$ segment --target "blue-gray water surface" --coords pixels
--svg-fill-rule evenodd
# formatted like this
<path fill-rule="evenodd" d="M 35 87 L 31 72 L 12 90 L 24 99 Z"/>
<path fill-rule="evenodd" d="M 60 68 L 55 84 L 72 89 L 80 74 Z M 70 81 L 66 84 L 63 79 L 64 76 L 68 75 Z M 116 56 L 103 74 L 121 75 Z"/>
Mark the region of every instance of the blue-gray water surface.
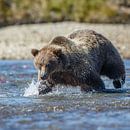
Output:
<path fill-rule="evenodd" d="M 31 83 L 32 79 L 36 79 L 37 73 L 33 65 L 32 61 L 20 60 L 13 61 L 1 60 L 0 63 L 0 130 L 59 130 L 130 130 L 130 92 L 124 93 L 113 93 L 109 94 L 101 93 L 86 93 L 88 94 L 80 93 L 69 93 L 49 94 L 42 96 L 36 96 L 24 97 L 25 88 L 28 87 L 28 83 Z M 126 83 L 124 89 L 130 89 L 130 60 L 125 60 L 126 72 Z M 113 87 L 108 79 L 106 79 L 106 87 Z"/>

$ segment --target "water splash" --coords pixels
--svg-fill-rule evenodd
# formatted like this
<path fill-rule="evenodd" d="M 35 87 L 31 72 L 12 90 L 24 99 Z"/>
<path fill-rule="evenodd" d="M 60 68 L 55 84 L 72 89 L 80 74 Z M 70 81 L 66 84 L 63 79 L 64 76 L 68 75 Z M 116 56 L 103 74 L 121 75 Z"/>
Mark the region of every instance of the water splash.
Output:
<path fill-rule="evenodd" d="M 39 82 L 37 82 L 33 80 L 32 81 L 30 84 L 27 85 L 30 87 L 26 88 L 25 87 L 25 91 L 23 96 L 27 97 L 30 96 L 35 96 L 39 94 L 38 90 Z"/>
<path fill-rule="evenodd" d="M 52 95 L 53 93 L 53 95 L 68 94 L 81 94 L 80 87 L 79 86 L 75 87 L 69 86 L 64 86 L 59 85 L 55 86 L 52 90 L 52 92 L 50 92 L 47 94 L 45 95 Z M 25 91 L 23 96 L 25 97 L 34 96 L 38 96 L 39 95 L 38 88 L 40 84 L 40 82 L 37 82 L 33 80 L 32 81 L 29 85 L 28 83 L 28 87 L 24 89 L 26 90 Z"/>
<path fill-rule="evenodd" d="M 75 87 L 69 86 L 58 85 L 56 86 L 51 90 L 53 91 L 46 94 L 47 95 L 60 95 L 64 94 L 65 95 L 76 94 L 80 94 L 82 93 L 79 86 Z M 27 88 L 25 88 L 24 96 L 23 94 L 24 97 L 34 96 L 38 96 L 39 94 L 38 87 L 40 86 L 40 82 L 37 82 L 33 80 L 32 81 L 30 84 L 29 83 Z M 107 89 L 114 89 L 112 82 L 112 80 L 104 79 L 104 82 Z M 125 87 L 126 89 L 126 84 L 123 85 L 124 87 L 120 89 L 120 90 L 124 90 L 122 89 Z"/>

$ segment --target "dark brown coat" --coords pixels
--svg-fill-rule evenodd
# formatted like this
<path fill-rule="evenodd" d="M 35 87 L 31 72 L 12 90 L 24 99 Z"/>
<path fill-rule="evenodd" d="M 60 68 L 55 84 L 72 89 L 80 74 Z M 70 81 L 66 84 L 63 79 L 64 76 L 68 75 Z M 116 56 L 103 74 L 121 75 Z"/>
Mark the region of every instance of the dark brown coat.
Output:
<path fill-rule="evenodd" d="M 40 85 L 45 87 L 40 87 L 39 92 L 40 93 L 45 93 L 51 91 L 52 87 L 58 84 L 64 85 L 81 86 L 81 90 L 88 91 L 92 90 L 101 91 L 105 89 L 105 86 L 103 82 L 99 76 L 104 75 L 108 77 L 113 80 L 113 83 L 115 88 L 119 88 L 124 84 L 125 80 L 125 69 L 124 64 L 118 52 L 115 48 L 110 41 L 100 34 L 96 33 L 95 31 L 89 30 L 79 30 L 72 33 L 66 37 L 62 36 L 55 37 L 48 45 L 44 47 L 40 50 L 32 49 L 32 53 L 34 57 L 34 63 L 37 68 L 38 68 L 39 72 L 39 80 L 42 79 L 45 85 Z"/>

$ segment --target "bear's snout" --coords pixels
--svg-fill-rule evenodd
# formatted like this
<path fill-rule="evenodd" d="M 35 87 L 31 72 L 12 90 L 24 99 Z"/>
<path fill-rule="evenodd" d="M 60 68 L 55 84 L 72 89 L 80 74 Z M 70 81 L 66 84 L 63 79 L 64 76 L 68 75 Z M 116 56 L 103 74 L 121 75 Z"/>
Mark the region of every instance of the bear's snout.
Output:
<path fill-rule="evenodd" d="M 44 80 L 46 80 L 48 78 L 48 74 L 45 72 L 42 76 L 41 74 L 41 79 Z"/>

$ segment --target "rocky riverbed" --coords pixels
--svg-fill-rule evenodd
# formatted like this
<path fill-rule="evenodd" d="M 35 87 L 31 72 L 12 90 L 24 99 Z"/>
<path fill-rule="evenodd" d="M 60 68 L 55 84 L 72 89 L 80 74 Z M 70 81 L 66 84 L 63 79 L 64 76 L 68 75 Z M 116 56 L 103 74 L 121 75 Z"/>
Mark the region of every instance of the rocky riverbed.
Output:
<path fill-rule="evenodd" d="M 112 41 L 112 42 L 119 51 L 123 58 L 130 58 L 130 25 L 118 24 L 87 24 L 83 23 L 67 22 L 62 22 L 60 23 L 50 23 L 36 24 L 20 25 L 10 26 L 2 28 L 0 28 L 0 59 L 31 59 L 32 57 L 30 52 L 32 48 L 40 48 L 44 45 L 49 43 L 50 40 L 54 37 L 58 35 L 66 35 L 70 33 L 75 30 L 80 29 L 92 29 L 102 34 L 110 40 Z"/>

